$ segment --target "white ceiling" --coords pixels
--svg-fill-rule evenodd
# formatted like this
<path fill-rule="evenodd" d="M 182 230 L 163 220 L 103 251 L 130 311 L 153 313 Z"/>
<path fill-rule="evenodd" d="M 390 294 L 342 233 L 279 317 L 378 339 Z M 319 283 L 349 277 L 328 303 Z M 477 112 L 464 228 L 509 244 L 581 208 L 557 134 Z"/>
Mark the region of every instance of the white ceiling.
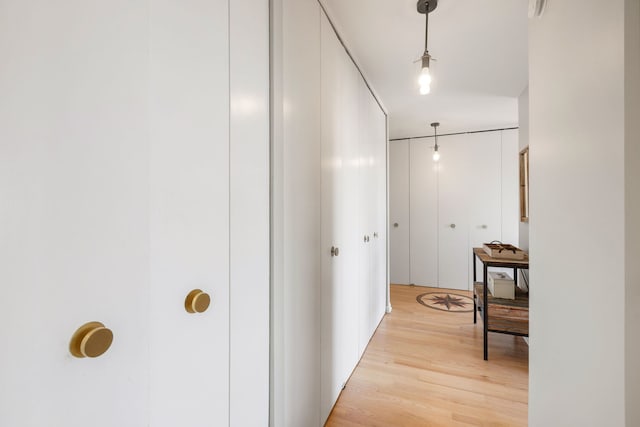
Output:
<path fill-rule="evenodd" d="M 424 50 L 425 17 L 416 11 L 417 0 L 321 0 L 327 11 L 346 44 L 388 112 L 390 137 L 397 138 L 432 134 L 429 122 L 441 121 L 440 133 L 467 131 L 507 127 L 518 125 L 517 98 L 527 85 L 527 46 L 527 0 L 440 0 L 437 9 L 429 15 L 429 52 L 436 60 L 430 67 L 433 80 L 431 94 L 419 95 L 417 81 L 420 70 L 419 60 Z"/>

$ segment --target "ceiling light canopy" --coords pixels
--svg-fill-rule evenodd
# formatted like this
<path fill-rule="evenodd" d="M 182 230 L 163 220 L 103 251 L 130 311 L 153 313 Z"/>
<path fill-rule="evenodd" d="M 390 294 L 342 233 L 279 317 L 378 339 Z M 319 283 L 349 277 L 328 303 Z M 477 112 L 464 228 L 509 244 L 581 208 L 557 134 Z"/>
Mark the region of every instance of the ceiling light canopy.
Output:
<path fill-rule="evenodd" d="M 417 7 L 418 12 L 425 15 L 426 20 L 425 31 L 425 50 L 421 59 L 421 72 L 418 81 L 420 88 L 420 94 L 424 95 L 430 93 L 432 80 L 430 72 L 430 63 L 431 57 L 428 51 L 428 31 L 429 13 L 437 8 L 438 0 L 418 0 Z"/>

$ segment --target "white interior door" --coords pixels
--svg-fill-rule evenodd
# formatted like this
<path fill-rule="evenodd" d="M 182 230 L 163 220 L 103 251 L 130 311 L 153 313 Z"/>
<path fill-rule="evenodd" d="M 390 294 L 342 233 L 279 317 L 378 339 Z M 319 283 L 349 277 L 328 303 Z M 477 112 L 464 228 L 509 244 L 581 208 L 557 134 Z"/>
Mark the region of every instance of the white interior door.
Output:
<path fill-rule="evenodd" d="M 409 182 L 410 159 L 409 154 L 409 139 L 389 142 L 389 238 L 390 278 L 391 283 L 398 284 L 411 284 L 410 263 L 410 215 L 409 210 L 410 202 L 409 191 L 410 187 Z"/>
<path fill-rule="evenodd" d="M 410 215 L 411 219 L 410 240 L 411 283 L 423 286 L 438 286 L 438 174 L 437 170 L 438 164 L 432 159 L 434 142 L 433 138 L 421 138 L 419 139 L 411 139 L 409 144 L 410 158 L 410 196 Z"/>
<path fill-rule="evenodd" d="M 51 426 L 82 427 L 149 426 L 148 409 L 149 295 L 148 152 L 147 84 L 148 80 L 148 6 L 146 2 L 114 1 L 15 1 L 2 1 L 0 17 L 0 182 L 0 281 L 3 293 L 0 299 L 0 426 Z M 114 332 L 112 347 L 101 357 L 78 359 L 69 354 L 69 340 L 76 329 L 88 321 L 99 321 Z"/>

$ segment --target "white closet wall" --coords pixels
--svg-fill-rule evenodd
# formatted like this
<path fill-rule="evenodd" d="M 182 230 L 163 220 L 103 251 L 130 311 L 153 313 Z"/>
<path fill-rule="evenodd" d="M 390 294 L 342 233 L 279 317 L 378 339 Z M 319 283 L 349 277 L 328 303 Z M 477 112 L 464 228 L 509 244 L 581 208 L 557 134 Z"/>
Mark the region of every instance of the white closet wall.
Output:
<path fill-rule="evenodd" d="M 265 426 L 268 420 L 268 192 L 268 9 L 255 0 L 250 13 L 239 10 L 234 0 L 197 1 L 6 1 L 2 2 L 0 96 L 0 218 L 3 297 L 0 301 L 0 426 L 124 426 Z M 76 328 L 89 321 L 101 321 L 114 332 L 114 343 L 105 354 L 95 359 L 71 357 L 68 343 Z M 196 315 L 185 312 L 184 299 L 195 287 L 211 294 L 210 310 Z M 244 83 L 243 51 L 231 52 L 241 41 L 262 52 L 251 56 L 250 83 Z M 240 362 L 250 350 L 251 375 L 230 366 L 230 356 Z M 242 292 L 251 292 L 250 317 L 246 315 Z M 253 214 L 229 216 L 241 206 Z M 251 277 L 239 275 L 237 265 L 252 272 Z M 237 132 L 241 125 L 250 123 L 252 132 Z M 251 391 L 230 394 L 231 385 Z M 253 409 L 249 415 L 237 412 L 248 405 Z M 237 345 L 242 342 L 251 343 L 250 349 Z M 245 18 L 254 24 L 247 29 Z"/>
<path fill-rule="evenodd" d="M 321 421 L 326 420 L 341 391 L 363 353 L 384 312 L 386 301 L 386 238 L 385 233 L 386 165 L 386 118 L 351 59 L 338 39 L 328 19 L 323 13 L 321 20 L 321 160 L 322 174 L 321 265 L 322 269 L 321 356 Z M 338 251 L 332 255 L 332 247 Z"/>
<path fill-rule="evenodd" d="M 432 161 L 434 138 L 423 138 L 395 141 L 390 144 L 391 210 L 391 282 L 469 290 L 473 278 L 471 248 L 493 240 L 516 244 L 518 239 L 518 154 L 516 129 L 446 136 L 439 138 L 441 158 L 438 164 Z M 408 227 L 402 230 L 392 227 L 403 216 L 408 219 Z M 409 215 L 404 214 L 408 207 Z"/>

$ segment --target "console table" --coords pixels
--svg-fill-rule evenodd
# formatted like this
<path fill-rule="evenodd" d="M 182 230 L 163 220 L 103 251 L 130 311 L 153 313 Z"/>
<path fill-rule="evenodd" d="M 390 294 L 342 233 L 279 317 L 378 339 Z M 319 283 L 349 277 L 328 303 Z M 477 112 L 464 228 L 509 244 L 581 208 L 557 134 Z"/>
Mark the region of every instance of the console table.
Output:
<path fill-rule="evenodd" d="M 517 287 L 518 270 L 529 268 L 529 261 L 527 253 L 524 260 L 515 260 L 495 258 L 490 256 L 481 248 L 473 248 L 472 256 L 473 260 L 474 300 L 474 325 L 477 321 L 477 311 L 482 312 L 483 323 L 484 360 L 488 360 L 488 332 L 494 332 L 522 336 L 528 336 L 528 319 L 529 301 L 528 294 Z M 495 298 L 489 294 L 487 284 L 488 270 L 492 267 L 513 269 L 516 289 L 516 300 Z M 480 260 L 483 265 L 483 282 L 477 282 L 476 275 L 476 260 Z"/>

